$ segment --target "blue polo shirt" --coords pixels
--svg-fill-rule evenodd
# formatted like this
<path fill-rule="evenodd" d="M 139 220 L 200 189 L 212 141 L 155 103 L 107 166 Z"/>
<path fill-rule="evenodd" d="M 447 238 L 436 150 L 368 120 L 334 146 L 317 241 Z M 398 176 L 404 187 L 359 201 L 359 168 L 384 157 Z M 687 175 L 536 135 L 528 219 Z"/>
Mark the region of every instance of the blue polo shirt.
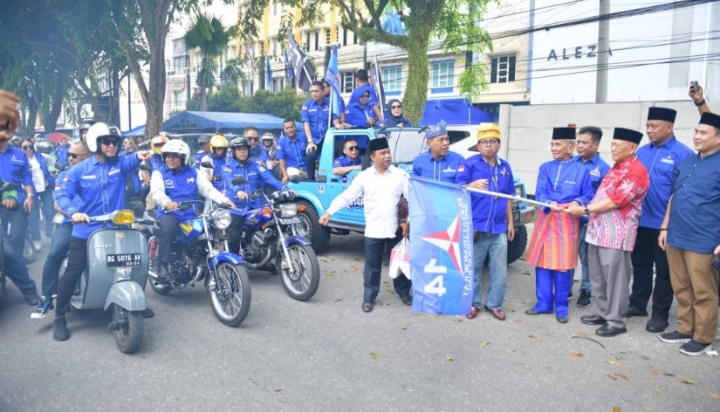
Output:
<path fill-rule="evenodd" d="M 610 169 L 610 167 L 600 156 L 598 152 L 594 157 L 584 162 L 580 156 L 575 156 L 574 160 L 585 166 L 589 173 L 591 182 L 593 196 L 597 191 L 604 177 Z M 583 225 L 589 221 L 589 217 L 585 215 L 580 217 L 580 223 Z"/>
<path fill-rule="evenodd" d="M 712 254 L 716 246 L 720 245 L 720 151 L 703 158 L 696 154 L 683 159 L 675 170 L 675 179 L 672 189 L 673 199 L 671 207 L 668 227 L 667 242 L 670 246 L 703 254 Z"/>
<path fill-rule="evenodd" d="M 286 167 L 292 167 L 299 168 L 306 171 L 306 165 L 305 161 L 307 144 L 307 139 L 304 133 L 300 132 L 296 132 L 296 138 L 293 142 L 287 135 L 283 135 L 277 142 L 277 159 L 280 160 L 284 159 Z"/>
<path fill-rule="evenodd" d="M 335 159 L 333 163 L 333 168 L 338 167 L 345 167 L 361 165 L 362 164 L 363 156 L 360 155 L 355 161 L 344 155 L 344 156 Z"/>
<path fill-rule="evenodd" d="M 413 161 L 412 175 L 438 180 L 455 184 L 459 166 L 466 160 L 462 156 L 456 153 L 449 151 L 446 155 L 441 158 L 436 160 L 429 152 L 424 153 L 416 157 Z"/>
<path fill-rule="evenodd" d="M 659 229 L 663 220 L 671 193 L 675 170 L 682 160 L 693 154 L 692 150 L 672 136 L 670 139 L 659 145 L 650 143 L 638 149 L 637 156 L 649 172 L 650 184 L 642 205 L 642 213 L 639 220 L 639 226 L 654 229 Z"/>
<path fill-rule="evenodd" d="M 301 114 L 301 120 L 303 123 L 308 122 L 310 123 L 310 129 L 313 141 L 316 145 L 323 140 L 328 128 L 328 120 L 330 115 L 329 102 L 329 98 L 323 98 L 322 103 L 317 103 L 314 99 L 310 99 L 303 104 Z M 337 113 L 332 115 L 333 120 L 338 118 Z"/>
<path fill-rule="evenodd" d="M 18 185 L 33 187 L 33 184 L 27 156 L 19 149 L 9 144 L 5 152 L 0 151 L 0 177 L 4 181 L 14 183 Z M 18 204 L 22 205 L 27 197 L 25 190 L 21 187 L 17 187 Z"/>
<path fill-rule="evenodd" d="M 465 160 L 459 167 L 454 183 L 465 185 L 480 179 L 488 179 L 488 190 L 511 195 L 515 195 L 514 180 L 510 166 L 505 160 L 497 157 L 495 166 L 490 166 L 481 155 L 475 155 Z M 473 218 L 473 229 L 477 231 L 492 234 L 501 234 L 507 232 L 507 215 L 508 199 L 470 192 Z"/>

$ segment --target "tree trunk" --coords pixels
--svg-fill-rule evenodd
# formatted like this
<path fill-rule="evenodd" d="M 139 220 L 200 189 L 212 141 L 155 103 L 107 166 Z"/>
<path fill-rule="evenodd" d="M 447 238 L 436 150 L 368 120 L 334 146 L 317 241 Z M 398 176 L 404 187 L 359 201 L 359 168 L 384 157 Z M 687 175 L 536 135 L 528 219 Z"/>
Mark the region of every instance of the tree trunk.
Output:
<path fill-rule="evenodd" d="M 424 107 L 427 97 L 427 92 L 429 84 L 429 70 L 428 66 L 429 62 L 427 54 L 429 43 L 429 31 L 421 29 L 411 30 L 408 37 L 407 45 L 408 59 L 413 64 L 409 64 L 407 84 L 403 100 L 403 113 L 407 119 L 411 121 L 414 125 L 418 125 L 419 120 L 423 117 Z"/>
<path fill-rule="evenodd" d="M 200 90 L 198 94 L 199 104 L 199 111 L 203 111 L 203 112 L 207 110 L 207 97 L 206 86 L 200 86 Z"/>
<path fill-rule="evenodd" d="M 162 130 L 164 102 L 165 96 L 166 78 L 164 54 L 165 46 L 165 31 L 164 26 L 156 27 L 155 38 L 150 46 L 151 53 L 149 77 L 148 100 L 146 104 L 147 114 L 147 119 L 145 131 L 145 139 L 148 140 L 153 136 Z"/>
<path fill-rule="evenodd" d="M 28 101 L 28 117 L 27 115 L 26 123 L 24 128 L 27 135 L 31 135 L 34 133 L 36 120 L 37 120 L 38 108 L 34 98 L 30 98 Z"/>
<path fill-rule="evenodd" d="M 66 79 L 63 77 L 59 77 L 56 82 L 54 93 L 52 97 L 51 109 L 43 120 L 44 128 L 46 133 L 55 131 L 57 125 L 57 121 L 62 110 L 62 104 L 64 99 Z"/>

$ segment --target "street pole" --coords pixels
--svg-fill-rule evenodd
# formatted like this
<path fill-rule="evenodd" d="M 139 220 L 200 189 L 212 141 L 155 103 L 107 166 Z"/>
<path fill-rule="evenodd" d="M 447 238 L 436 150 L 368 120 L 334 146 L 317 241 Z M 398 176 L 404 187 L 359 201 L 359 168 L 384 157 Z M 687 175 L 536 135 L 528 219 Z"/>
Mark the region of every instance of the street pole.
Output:
<path fill-rule="evenodd" d="M 131 89 L 130 91 L 131 83 L 131 74 L 128 74 L 128 86 L 127 90 L 128 98 L 128 130 L 132 129 L 131 116 Z"/>
<path fill-rule="evenodd" d="M 610 0 L 599 0 L 599 11 L 598 46 L 596 76 L 596 103 L 607 103 L 608 74 L 609 46 L 609 20 L 607 17 L 610 11 Z"/>

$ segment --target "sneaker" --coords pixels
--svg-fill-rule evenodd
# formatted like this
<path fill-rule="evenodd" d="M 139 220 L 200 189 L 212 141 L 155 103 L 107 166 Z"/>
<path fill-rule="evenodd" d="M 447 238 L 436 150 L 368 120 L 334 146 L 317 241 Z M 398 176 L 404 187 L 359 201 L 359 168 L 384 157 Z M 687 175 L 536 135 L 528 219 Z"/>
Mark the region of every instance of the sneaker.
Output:
<path fill-rule="evenodd" d="M 54 321 L 53 335 L 53 339 L 57 341 L 63 341 L 67 340 L 71 337 L 67 328 L 66 321 L 64 317 L 56 317 Z"/>
<path fill-rule="evenodd" d="M 680 347 L 680 352 L 686 355 L 693 356 L 697 356 L 707 352 L 711 350 L 712 348 L 711 344 L 706 344 L 698 342 L 692 339 L 688 342 L 687 342 Z"/>
<path fill-rule="evenodd" d="M 664 332 L 669 325 L 667 319 L 657 316 L 653 316 L 648 322 L 646 326 L 646 331 L 653 333 L 657 333 Z"/>
<path fill-rule="evenodd" d="M 591 301 L 590 302 L 591 294 L 589 291 L 581 290 L 580 295 L 577 301 L 577 305 L 580 307 L 586 307 L 590 305 Z"/>
<path fill-rule="evenodd" d="M 38 305 L 40 299 L 36 291 L 32 290 L 27 292 L 23 292 L 23 295 L 28 305 L 33 306 Z"/>
<path fill-rule="evenodd" d="M 35 241 L 34 244 L 35 249 L 37 250 L 41 250 L 43 247 L 42 241 Z"/>
<path fill-rule="evenodd" d="M 669 343 L 686 343 L 692 340 L 692 335 L 683 334 L 677 331 L 672 331 L 674 332 L 663 333 L 659 335 L 659 339 L 664 342 Z"/>
<path fill-rule="evenodd" d="M 37 306 L 31 314 L 31 319 L 37 319 L 44 318 L 49 310 L 54 308 L 52 299 L 41 299 Z"/>

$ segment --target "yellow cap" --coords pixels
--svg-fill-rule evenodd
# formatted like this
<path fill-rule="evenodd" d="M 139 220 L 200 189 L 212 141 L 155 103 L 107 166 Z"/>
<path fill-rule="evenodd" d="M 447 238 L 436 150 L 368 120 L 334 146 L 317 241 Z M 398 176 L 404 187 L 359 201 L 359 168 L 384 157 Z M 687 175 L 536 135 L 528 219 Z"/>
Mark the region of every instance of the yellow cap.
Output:
<path fill-rule="evenodd" d="M 480 123 L 477 133 L 477 141 L 485 138 L 491 138 L 500 139 L 500 130 L 498 126 L 493 123 L 488 122 L 486 123 Z"/>

